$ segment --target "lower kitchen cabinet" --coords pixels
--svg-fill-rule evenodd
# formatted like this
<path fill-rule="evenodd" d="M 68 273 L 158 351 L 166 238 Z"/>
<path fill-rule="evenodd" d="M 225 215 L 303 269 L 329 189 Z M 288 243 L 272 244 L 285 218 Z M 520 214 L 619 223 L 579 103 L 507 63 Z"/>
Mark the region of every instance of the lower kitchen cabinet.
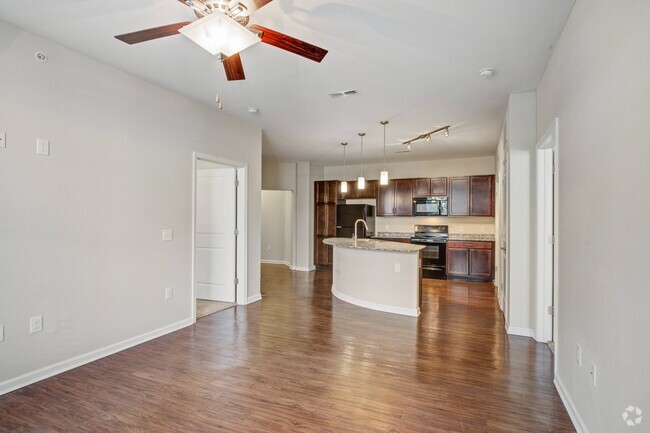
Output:
<path fill-rule="evenodd" d="M 446 269 L 448 277 L 453 278 L 465 278 L 486 281 L 492 281 L 494 276 L 494 242 L 486 241 L 448 241 L 446 253 L 447 259 Z"/>

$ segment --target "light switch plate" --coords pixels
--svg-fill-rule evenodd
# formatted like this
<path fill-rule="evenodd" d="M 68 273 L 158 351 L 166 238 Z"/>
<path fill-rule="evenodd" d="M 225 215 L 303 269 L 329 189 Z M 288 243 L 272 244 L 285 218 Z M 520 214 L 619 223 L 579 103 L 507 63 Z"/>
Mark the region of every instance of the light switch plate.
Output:
<path fill-rule="evenodd" d="M 6 132 L 2 131 L 0 131 L 0 148 L 6 148 Z"/>
<path fill-rule="evenodd" d="M 173 288 L 169 287 L 167 288 L 165 288 L 165 299 L 167 300 L 171 300 L 173 297 Z"/>
<path fill-rule="evenodd" d="M 37 154 L 40 155 L 49 156 L 50 154 L 50 145 L 49 140 L 43 139 L 37 139 Z"/>
<path fill-rule="evenodd" d="M 4 332 L 4 325 L 0 325 L 0 342 L 4 342 L 5 335 Z"/>
<path fill-rule="evenodd" d="M 171 229 L 163 229 L 162 232 L 162 240 L 165 241 L 173 241 L 173 230 Z"/>

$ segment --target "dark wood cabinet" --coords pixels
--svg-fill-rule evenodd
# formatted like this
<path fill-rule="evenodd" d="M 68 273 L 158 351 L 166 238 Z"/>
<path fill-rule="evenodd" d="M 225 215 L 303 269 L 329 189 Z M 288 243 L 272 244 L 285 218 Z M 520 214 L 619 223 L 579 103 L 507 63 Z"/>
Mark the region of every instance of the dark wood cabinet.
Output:
<path fill-rule="evenodd" d="M 453 177 L 449 179 L 449 189 L 450 191 L 448 208 L 449 207 L 449 216 L 465 216 L 469 215 L 470 185 L 470 181 L 469 177 Z"/>
<path fill-rule="evenodd" d="M 346 193 L 340 192 L 340 184 L 338 195 L 339 199 L 343 200 L 350 199 L 373 199 L 377 198 L 377 194 L 378 180 L 366 180 L 364 189 L 358 189 L 357 181 L 348 181 L 348 190 Z"/>
<path fill-rule="evenodd" d="M 314 188 L 315 198 L 314 221 L 314 264 L 321 266 L 328 266 L 332 264 L 333 254 L 333 246 L 325 245 L 322 241 L 327 238 L 336 236 L 336 206 L 339 193 L 339 181 L 320 181 L 315 183 Z"/>
<path fill-rule="evenodd" d="M 449 216 L 494 216 L 494 175 L 454 177 L 449 179 Z"/>
<path fill-rule="evenodd" d="M 489 175 L 487 176 L 474 176 L 470 177 L 470 215 L 475 216 L 494 216 L 494 176 Z"/>
<path fill-rule="evenodd" d="M 413 185 L 413 197 L 448 196 L 448 178 L 444 177 L 439 178 L 418 178 L 412 179 Z"/>
<path fill-rule="evenodd" d="M 412 209 L 413 187 L 412 179 L 396 179 L 389 181 L 389 185 L 379 185 L 377 197 L 377 216 L 412 216 Z"/>
<path fill-rule="evenodd" d="M 430 183 L 431 187 L 431 196 L 448 196 L 448 178 L 444 177 L 440 178 L 433 178 Z"/>
<path fill-rule="evenodd" d="M 412 180 L 413 184 L 413 197 L 427 197 L 431 196 L 431 179 L 427 178 L 417 178 Z"/>
<path fill-rule="evenodd" d="M 447 255 L 447 273 L 448 277 L 454 277 L 488 281 L 492 281 L 494 276 L 494 242 L 482 241 L 448 241 L 446 253 Z"/>

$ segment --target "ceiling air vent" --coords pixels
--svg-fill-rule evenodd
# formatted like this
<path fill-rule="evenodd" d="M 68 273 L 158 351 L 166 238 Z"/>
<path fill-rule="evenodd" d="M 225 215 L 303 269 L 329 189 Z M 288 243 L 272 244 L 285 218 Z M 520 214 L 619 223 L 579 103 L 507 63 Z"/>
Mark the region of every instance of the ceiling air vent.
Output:
<path fill-rule="evenodd" d="M 332 98 L 338 98 L 350 96 L 359 94 L 358 93 L 358 91 L 354 90 L 349 90 L 345 91 L 341 91 L 328 94 Z"/>

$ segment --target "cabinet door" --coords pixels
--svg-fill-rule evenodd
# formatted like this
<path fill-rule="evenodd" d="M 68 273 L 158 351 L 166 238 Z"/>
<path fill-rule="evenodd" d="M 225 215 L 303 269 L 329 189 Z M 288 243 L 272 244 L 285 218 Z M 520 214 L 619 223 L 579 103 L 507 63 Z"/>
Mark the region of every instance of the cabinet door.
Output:
<path fill-rule="evenodd" d="M 370 199 L 377 198 L 377 194 L 378 180 L 366 180 L 364 190 L 356 189 L 356 198 L 363 199 Z"/>
<path fill-rule="evenodd" d="M 465 248 L 447 247 L 447 252 L 446 250 L 447 258 L 446 271 L 448 275 L 465 276 L 469 276 L 469 250 Z"/>
<path fill-rule="evenodd" d="M 347 182 L 348 186 L 348 190 L 346 193 L 340 192 L 340 184 L 338 190 L 338 195 L 340 199 L 349 199 L 356 198 L 357 196 L 357 182 L 355 181 L 349 181 Z"/>
<path fill-rule="evenodd" d="M 413 180 L 413 197 L 427 197 L 431 196 L 431 179 L 425 178 L 418 178 Z"/>
<path fill-rule="evenodd" d="M 332 255 L 332 247 L 323 243 L 323 241 L 327 236 L 317 236 L 315 240 L 315 264 L 325 266 L 332 264 L 331 254 Z"/>
<path fill-rule="evenodd" d="M 394 181 L 395 185 L 395 216 L 412 216 L 413 198 L 413 184 L 411 179 L 398 179 Z"/>
<path fill-rule="evenodd" d="M 315 212 L 315 224 L 316 236 L 323 236 L 327 237 L 336 236 L 336 204 L 328 203 L 320 203 L 316 205 Z"/>
<path fill-rule="evenodd" d="M 494 176 L 490 175 L 488 176 L 472 176 L 470 179 L 470 215 L 475 216 L 494 216 Z"/>
<path fill-rule="evenodd" d="M 493 267 L 493 253 L 492 249 L 469 249 L 469 275 L 476 277 L 484 277 L 488 278 L 492 277 Z"/>
<path fill-rule="evenodd" d="M 435 178 L 431 179 L 431 196 L 448 196 L 448 190 L 447 186 L 448 184 L 448 180 L 445 176 L 440 178 Z"/>
<path fill-rule="evenodd" d="M 388 185 L 378 185 L 377 202 L 377 207 L 376 212 L 377 216 L 394 216 L 395 204 L 395 182 L 390 180 Z"/>
<path fill-rule="evenodd" d="M 470 181 L 469 177 L 453 177 L 449 179 L 450 192 L 449 199 L 449 215 L 456 216 L 464 216 L 469 215 L 470 185 Z"/>

